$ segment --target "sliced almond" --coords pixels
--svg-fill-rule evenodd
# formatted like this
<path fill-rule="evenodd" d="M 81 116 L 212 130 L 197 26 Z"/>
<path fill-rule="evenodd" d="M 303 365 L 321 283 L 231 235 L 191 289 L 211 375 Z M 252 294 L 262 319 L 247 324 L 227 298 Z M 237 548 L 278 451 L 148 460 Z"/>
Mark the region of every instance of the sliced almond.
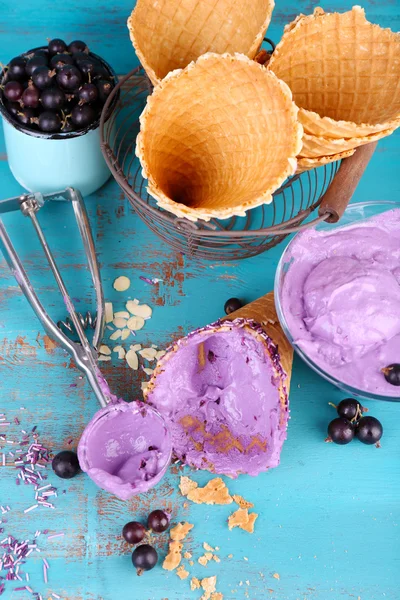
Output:
<path fill-rule="evenodd" d="M 143 392 L 147 389 L 149 384 L 147 383 L 149 382 L 142 382 L 141 384 L 141 388 Z"/>
<path fill-rule="evenodd" d="M 105 305 L 105 321 L 106 323 L 110 323 L 112 322 L 114 317 L 113 314 L 113 304 L 110 302 L 106 302 Z"/>
<path fill-rule="evenodd" d="M 115 318 L 113 321 L 114 326 L 120 329 L 124 329 L 127 325 L 127 320 L 123 318 Z"/>
<path fill-rule="evenodd" d="M 98 361 L 107 362 L 107 361 L 111 361 L 111 357 L 109 356 L 101 355 L 98 357 Z"/>
<path fill-rule="evenodd" d="M 126 311 L 119 311 L 114 314 L 114 318 L 123 318 L 128 319 L 130 318 L 130 314 Z"/>
<path fill-rule="evenodd" d="M 157 352 L 155 357 L 157 361 L 161 359 L 166 353 L 166 351 L 162 350 L 161 350 Z"/>
<path fill-rule="evenodd" d="M 135 351 L 131 350 L 129 350 L 126 354 L 125 358 L 129 366 L 132 370 L 137 370 L 139 365 L 138 361 L 138 357 Z"/>
<path fill-rule="evenodd" d="M 119 292 L 122 292 L 128 290 L 130 286 L 130 280 L 128 277 L 124 276 L 119 276 L 114 282 L 114 289 Z"/>
<path fill-rule="evenodd" d="M 148 368 L 143 368 L 143 370 L 146 374 L 150 376 L 154 373 L 154 369 Z"/>
<path fill-rule="evenodd" d="M 111 355 L 111 350 L 108 346 L 104 345 L 101 345 L 99 349 L 99 352 L 104 355 Z"/>
<path fill-rule="evenodd" d="M 141 350 L 142 348 L 141 344 L 134 344 L 136 345 L 131 345 L 130 348 L 135 351 Z"/>
<path fill-rule="evenodd" d="M 155 359 L 157 353 L 155 349 L 150 347 L 140 350 L 139 353 L 142 357 L 149 361 L 151 361 Z"/>
<path fill-rule="evenodd" d="M 118 358 L 121 360 L 125 358 L 126 354 L 126 352 L 124 348 L 121 348 L 118 353 Z"/>
<path fill-rule="evenodd" d="M 124 341 L 131 335 L 131 333 L 130 329 L 124 329 L 121 334 L 121 340 Z"/>
<path fill-rule="evenodd" d="M 129 301 L 125 304 L 127 309 L 132 315 L 142 317 L 143 319 L 147 319 L 151 317 L 152 315 L 152 309 L 149 305 L 145 304 L 139 304 L 135 301 Z"/>
<path fill-rule="evenodd" d="M 132 316 L 126 323 L 127 327 L 132 331 L 136 331 L 142 329 L 145 323 L 144 319 L 142 317 L 138 316 Z"/>
<path fill-rule="evenodd" d="M 118 329 L 111 335 L 109 339 L 113 341 L 117 340 L 117 339 L 121 338 L 122 334 L 122 330 Z"/>

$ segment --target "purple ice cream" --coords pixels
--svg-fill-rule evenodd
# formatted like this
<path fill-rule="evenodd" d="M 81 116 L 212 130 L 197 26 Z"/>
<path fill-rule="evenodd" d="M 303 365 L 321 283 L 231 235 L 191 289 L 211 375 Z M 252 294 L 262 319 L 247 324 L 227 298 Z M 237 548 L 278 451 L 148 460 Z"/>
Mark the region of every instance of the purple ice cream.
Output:
<path fill-rule="evenodd" d="M 295 344 L 315 363 L 327 373 L 342 382 L 364 392 L 399 398 L 400 390 L 385 380 L 382 369 L 390 364 L 399 362 L 400 352 L 400 210 L 396 209 L 379 215 L 357 224 L 329 231 L 308 230 L 295 238 L 288 248 L 287 261 L 291 263 L 284 277 L 280 300 L 283 314 Z"/>
<path fill-rule="evenodd" d="M 81 467 L 98 486 L 125 500 L 136 494 L 145 492 L 158 483 L 164 474 L 170 462 L 172 449 L 171 437 L 164 421 L 158 412 L 139 402 L 128 403 L 121 401 L 114 402 L 97 412 L 84 431 L 78 447 L 78 456 Z"/>
<path fill-rule="evenodd" d="M 150 382 L 147 393 L 147 401 L 157 408 L 165 418 L 172 434 L 174 454 L 183 462 L 195 468 L 206 469 L 216 473 L 235 477 L 242 473 L 254 475 L 278 465 L 282 445 L 285 439 L 288 413 L 286 379 L 276 347 L 260 326 L 249 320 L 236 319 L 232 321 L 219 322 L 193 332 L 170 348 L 158 364 Z"/>

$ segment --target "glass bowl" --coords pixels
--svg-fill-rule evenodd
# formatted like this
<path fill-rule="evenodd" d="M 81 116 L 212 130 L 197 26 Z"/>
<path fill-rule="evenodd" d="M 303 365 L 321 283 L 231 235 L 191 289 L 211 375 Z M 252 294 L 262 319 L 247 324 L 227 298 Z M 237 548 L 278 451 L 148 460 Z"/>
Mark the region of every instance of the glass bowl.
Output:
<path fill-rule="evenodd" d="M 283 281 L 292 261 L 288 257 L 290 248 L 297 236 L 302 234 L 296 234 L 289 243 L 283 252 L 276 271 L 274 287 L 276 309 L 280 323 L 285 334 L 296 352 L 308 366 L 325 379 L 351 396 L 355 396 L 372 399 L 400 402 L 400 388 L 397 388 L 398 392 L 398 396 L 387 395 L 374 393 L 366 390 L 356 388 L 349 384 L 336 378 L 331 374 L 326 372 L 321 365 L 313 361 L 295 341 L 290 330 L 282 307 L 281 296 Z M 356 203 L 349 205 L 340 221 L 334 224 L 330 224 L 323 222 L 316 226 L 316 230 L 325 230 L 329 231 L 349 225 L 356 224 L 371 217 L 396 208 L 400 208 L 400 202 L 390 201 L 370 201 L 368 202 Z"/>

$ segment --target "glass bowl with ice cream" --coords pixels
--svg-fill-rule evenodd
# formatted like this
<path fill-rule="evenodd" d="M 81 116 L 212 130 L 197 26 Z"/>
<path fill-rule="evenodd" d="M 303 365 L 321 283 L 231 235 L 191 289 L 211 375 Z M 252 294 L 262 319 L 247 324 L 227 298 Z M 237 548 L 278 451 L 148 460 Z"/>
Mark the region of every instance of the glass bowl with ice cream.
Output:
<path fill-rule="evenodd" d="M 400 401 L 400 283 L 400 202 L 374 201 L 350 204 L 339 223 L 333 224 L 320 223 L 316 227 L 296 234 L 283 253 L 277 269 L 275 281 L 275 302 L 282 328 L 295 350 L 312 369 L 330 382 L 352 395 L 375 399 Z"/>

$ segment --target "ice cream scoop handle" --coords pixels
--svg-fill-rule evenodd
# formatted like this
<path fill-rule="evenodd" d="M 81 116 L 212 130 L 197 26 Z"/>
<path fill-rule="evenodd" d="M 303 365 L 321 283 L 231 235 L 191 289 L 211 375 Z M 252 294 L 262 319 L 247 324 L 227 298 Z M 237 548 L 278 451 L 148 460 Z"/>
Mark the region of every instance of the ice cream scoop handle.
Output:
<path fill-rule="evenodd" d="M 339 221 L 351 199 L 364 172 L 376 148 L 377 141 L 369 144 L 359 147 L 352 156 L 347 158 L 342 161 L 338 171 L 329 187 L 323 196 L 319 209 L 319 215 L 322 216 L 330 213 L 325 222 L 331 223 L 335 223 Z"/>

